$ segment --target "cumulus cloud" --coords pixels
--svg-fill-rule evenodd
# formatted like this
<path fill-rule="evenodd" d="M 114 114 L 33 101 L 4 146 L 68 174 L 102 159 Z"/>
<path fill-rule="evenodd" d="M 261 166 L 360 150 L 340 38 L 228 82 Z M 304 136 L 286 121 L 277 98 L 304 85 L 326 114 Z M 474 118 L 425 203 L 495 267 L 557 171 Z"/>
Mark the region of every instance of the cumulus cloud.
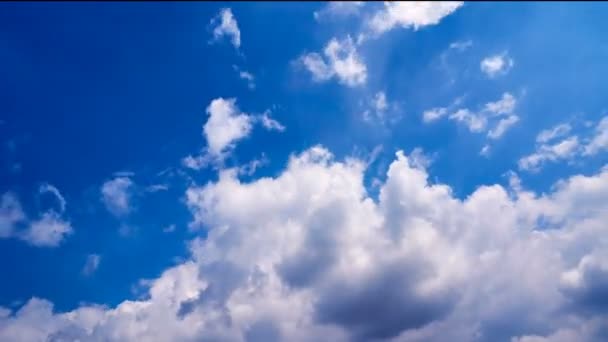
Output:
<path fill-rule="evenodd" d="M 327 3 L 321 10 L 313 12 L 314 18 L 319 21 L 327 19 L 342 18 L 351 16 L 355 16 L 359 14 L 362 7 L 365 5 L 365 1 L 335 1 Z"/>
<path fill-rule="evenodd" d="M 314 81 L 321 82 L 329 80 L 336 77 L 340 83 L 350 87 L 354 87 L 364 84 L 367 79 L 367 67 L 361 59 L 357 52 L 351 37 L 347 36 L 344 40 L 340 40 L 333 38 L 328 42 L 323 51 L 324 57 L 315 52 L 306 54 L 299 58 L 300 63 L 312 74 Z"/>
<path fill-rule="evenodd" d="M 230 8 L 225 8 L 220 10 L 219 14 L 211 20 L 211 25 L 214 25 L 213 32 L 214 40 L 218 40 L 224 37 L 228 37 L 230 39 L 233 46 L 238 49 L 241 43 L 241 36 L 239 28 L 236 20 Z"/>
<path fill-rule="evenodd" d="M 252 127 L 252 120 L 250 116 L 245 113 L 242 113 L 236 105 L 236 99 L 232 98 L 228 99 L 220 98 L 212 100 L 206 110 L 209 117 L 203 128 L 203 133 L 206 139 L 209 154 L 215 157 L 220 157 L 229 150 L 234 147 L 235 143 L 249 135 Z"/>
<path fill-rule="evenodd" d="M 434 2 L 430 1 L 402 2 L 398 1 L 392 2 L 387 2 L 384 2 L 384 8 L 375 13 L 367 23 L 372 32 L 376 34 L 383 33 L 397 27 L 410 28 L 417 30 L 426 26 L 436 25 L 445 17 L 451 14 L 463 5 L 463 2 L 457 1 L 444 1 Z"/>
<path fill-rule="evenodd" d="M 97 269 L 98 268 L 101 261 L 101 256 L 97 254 L 89 254 L 86 259 L 85 264 L 82 270 L 83 275 L 88 276 L 92 275 Z"/>
<path fill-rule="evenodd" d="M 243 184 L 234 169 L 221 170 L 219 180 L 187 189 L 186 202 L 193 216 L 192 228 L 204 227 L 208 237 L 191 241 L 191 259 L 167 270 L 149 285 L 148 295 L 144 299 L 124 301 L 114 308 L 86 305 L 69 312 L 55 313 L 50 302 L 34 297 L 16 312 L 6 309 L 0 317 L 0 341 L 79 340 L 159 340 L 186 341 L 217 340 L 241 341 L 245 340 L 336 341 L 395 339 L 399 341 L 548 341 L 555 336 L 564 336 L 577 341 L 592 341 L 602 323 L 606 322 L 604 307 L 592 307 L 605 285 L 606 255 L 598 252 L 608 248 L 607 231 L 608 167 L 592 176 L 574 176 L 557 183 L 550 193 L 540 195 L 520 188 L 508 190 L 499 185 L 481 186 L 464 199 L 455 198 L 449 186 L 429 183 L 426 169 L 414 166 L 412 159 L 399 151 L 389 168 L 377 199 L 368 196 L 364 185 L 365 161 L 349 158 L 337 162 L 327 149 L 317 146 L 291 157 L 286 168 L 275 177 L 265 177 Z"/>
<path fill-rule="evenodd" d="M 118 176 L 111 180 L 105 182 L 101 187 L 100 191 L 102 200 L 109 212 L 118 217 L 123 216 L 131 212 L 131 200 L 134 184 L 130 177 L 122 176 Z"/>
<path fill-rule="evenodd" d="M 490 78 L 494 78 L 494 77 L 508 73 L 514 64 L 513 59 L 509 57 L 507 53 L 503 53 L 486 57 L 480 63 L 480 70 Z"/>
<path fill-rule="evenodd" d="M 50 192 L 60 200 L 60 213 L 52 209 L 46 211 L 41 213 L 38 219 L 30 220 L 23 210 L 21 204 L 16 195 L 12 193 L 8 192 L 2 195 L 0 206 L 0 238 L 18 238 L 33 246 L 40 247 L 56 247 L 60 245 L 68 235 L 73 234 L 73 229 L 70 222 L 64 219 L 62 216 L 66 204 L 63 197 L 57 188 L 47 183 L 40 188 L 40 193 Z"/>

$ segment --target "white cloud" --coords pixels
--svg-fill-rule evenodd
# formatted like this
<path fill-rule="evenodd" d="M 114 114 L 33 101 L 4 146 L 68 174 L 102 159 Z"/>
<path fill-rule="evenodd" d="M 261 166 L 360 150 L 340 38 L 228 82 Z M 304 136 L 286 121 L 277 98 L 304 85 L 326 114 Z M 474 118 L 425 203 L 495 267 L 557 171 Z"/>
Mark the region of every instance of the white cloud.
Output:
<path fill-rule="evenodd" d="M 443 107 L 439 107 L 437 108 L 433 108 L 429 110 L 424 111 L 423 114 L 423 122 L 428 123 L 435 121 L 446 115 L 448 113 L 448 109 Z"/>
<path fill-rule="evenodd" d="M 19 201 L 15 195 L 9 192 L 2 194 L 0 202 L 0 238 L 7 238 L 13 236 L 16 229 L 16 225 L 20 222 L 24 221 L 26 218 Z"/>
<path fill-rule="evenodd" d="M 478 133 L 487 131 L 487 136 L 491 139 L 498 139 L 503 136 L 506 131 L 519 121 L 519 116 L 514 113 L 517 102 L 516 98 L 508 92 L 504 92 L 500 99 L 494 102 L 489 102 L 483 105 L 481 109 L 475 112 L 467 108 L 461 108 L 448 115 L 449 111 L 456 106 L 460 105 L 461 99 L 457 99 L 450 107 L 440 107 L 427 110 L 423 112 L 423 123 L 429 123 L 446 116 L 450 119 L 464 124 L 471 132 Z M 495 125 L 493 129 L 488 130 L 487 127 L 495 122 Z M 481 152 L 482 156 L 489 151 L 489 145 L 485 152 Z"/>
<path fill-rule="evenodd" d="M 558 124 L 550 129 L 544 130 L 537 135 L 536 142 L 541 143 L 545 143 L 549 142 L 554 139 L 562 137 L 568 134 L 571 130 L 571 126 L 566 123 L 562 124 Z"/>
<path fill-rule="evenodd" d="M 232 13 L 231 8 L 223 8 L 217 16 L 211 20 L 211 24 L 215 26 L 213 30 L 214 39 L 217 40 L 222 38 L 225 36 L 229 37 L 233 46 L 238 49 L 241 43 L 241 37 L 237 22 Z"/>
<path fill-rule="evenodd" d="M 457 41 L 450 44 L 449 47 L 450 49 L 454 49 L 460 51 L 460 52 L 464 51 L 468 49 L 473 46 L 473 41 L 471 40 L 467 40 L 465 41 Z"/>
<path fill-rule="evenodd" d="M 396 27 L 411 28 L 417 30 L 423 27 L 437 24 L 445 17 L 451 14 L 464 4 L 459 1 L 442 1 L 434 2 L 430 1 L 404 2 L 387 2 L 384 2 L 384 8 L 373 15 L 367 24 L 376 35 L 390 30 Z"/>
<path fill-rule="evenodd" d="M 269 161 L 265 155 L 266 154 L 262 154 L 261 158 L 252 160 L 246 164 L 239 167 L 238 172 L 239 174 L 244 175 L 251 176 L 261 167 L 266 165 L 270 162 Z"/>
<path fill-rule="evenodd" d="M 508 56 L 506 52 L 501 54 L 489 56 L 483 59 L 480 63 L 480 67 L 481 71 L 491 78 L 508 73 L 514 64 L 513 59 Z"/>
<path fill-rule="evenodd" d="M 540 144 L 537 149 L 533 154 L 521 158 L 518 163 L 520 169 L 530 171 L 538 171 L 543 164 L 549 161 L 567 160 L 575 156 L 578 152 L 580 146 L 579 141 L 577 136 L 571 136 L 560 141 L 554 144 Z"/>
<path fill-rule="evenodd" d="M 240 111 L 236 104 L 236 99 L 232 98 L 228 99 L 220 98 L 212 100 L 206 110 L 209 117 L 203 128 L 203 132 L 207 141 L 208 151 L 211 155 L 218 158 L 234 147 L 236 142 L 248 136 L 252 127 L 252 120 L 250 116 Z"/>
<path fill-rule="evenodd" d="M 370 122 L 375 122 L 384 123 L 387 118 L 387 114 L 391 108 L 394 111 L 398 109 L 397 103 L 389 103 L 386 96 L 385 92 L 379 91 L 374 95 L 369 104 L 369 108 L 363 112 L 363 120 Z M 396 118 L 393 118 L 394 121 Z"/>
<path fill-rule="evenodd" d="M 367 79 L 367 68 L 359 56 L 350 36 L 347 36 L 344 40 L 340 40 L 333 38 L 328 42 L 323 51 L 325 58 L 317 53 L 309 53 L 301 56 L 299 60 L 313 76 L 313 80 L 319 82 L 327 81 L 335 76 L 341 84 L 351 87 L 359 86 L 365 83 Z"/>
<path fill-rule="evenodd" d="M 484 145 L 480 151 L 480 155 L 486 157 L 488 157 L 490 154 L 491 149 L 489 145 L 487 144 L 485 145 Z"/>
<path fill-rule="evenodd" d="M 101 261 L 101 256 L 97 254 L 89 254 L 86 259 L 85 264 L 82 271 L 83 275 L 88 276 L 92 275 L 98 268 Z"/>
<path fill-rule="evenodd" d="M 100 191 L 102 196 L 102 200 L 109 212 L 118 217 L 128 214 L 131 210 L 131 203 L 132 191 L 134 184 L 132 180 L 128 177 L 120 176 L 105 182 L 101 187 Z"/>
<path fill-rule="evenodd" d="M 253 74 L 247 71 L 243 70 L 241 70 L 238 66 L 234 65 L 233 64 L 233 68 L 237 73 L 239 77 L 240 78 L 246 81 L 249 89 L 255 89 L 256 85 L 255 84 L 255 78 Z"/>
<path fill-rule="evenodd" d="M 491 114 L 496 116 L 503 115 L 508 115 L 513 113 L 517 102 L 514 96 L 507 92 L 502 95 L 501 99 L 497 100 L 498 101 L 486 103 L 484 107 L 485 111 Z"/>
<path fill-rule="evenodd" d="M 276 120 L 270 117 L 270 111 L 265 111 L 260 117 L 259 115 L 259 119 L 265 129 L 270 130 L 275 130 L 281 132 L 285 131 L 285 126 Z"/>
<path fill-rule="evenodd" d="M 494 129 L 490 130 L 488 133 L 488 137 L 492 139 L 499 139 L 508 129 L 519 121 L 519 117 L 515 115 L 511 115 L 507 117 L 500 120 Z"/>
<path fill-rule="evenodd" d="M 608 150 L 608 116 L 600 120 L 595 129 L 595 133 L 591 140 L 585 147 L 584 151 L 584 155 L 593 155 L 603 150 Z"/>
<path fill-rule="evenodd" d="M 313 13 L 314 18 L 319 21 L 326 19 L 330 19 L 344 17 L 355 16 L 359 14 L 361 8 L 365 5 L 365 1 L 335 1 L 328 3 L 320 10 Z"/>
<path fill-rule="evenodd" d="M 60 245 L 67 236 L 73 233 L 73 229 L 69 221 L 64 220 L 59 213 L 53 210 L 44 211 L 37 220 L 30 221 L 22 208 L 21 204 L 15 195 L 9 192 L 2 195 L 0 206 L 0 238 L 17 238 L 22 240 L 33 246 L 40 247 L 56 247 Z M 40 187 L 40 192 L 51 192 L 60 199 L 60 208 L 63 212 L 65 208 L 65 202 L 58 189 L 51 185 Z"/>
<path fill-rule="evenodd" d="M 471 111 L 467 109 L 460 109 L 449 116 L 449 119 L 461 122 L 466 125 L 471 132 L 480 132 L 485 130 L 487 124 L 487 120 L 485 116 Z"/>
<path fill-rule="evenodd" d="M 194 218 L 193 226 L 204 225 L 208 237 L 191 241 L 192 259 L 169 269 L 149 284 L 148 296 L 138 300 L 127 300 L 112 308 L 89 305 L 64 313 L 55 313 L 50 302 L 34 297 L 18 311 L 0 314 L 0 341 L 88 340 L 138 341 L 262 340 L 315 341 L 392 340 L 405 341 L 558 341 L 555 336 L 577 341 L 601 341 L 597 333 L 606 322 L 606 305 L 601 290 L 605 288 L 607 255 L 599 252 L 608 249 L 607 230 L 608 168 L 592 176 L 578 175 L 557 183 L 548 194 L 537 194 L 520 188 L 509 191 L 499 185 L 481 186 L 464 199 L 455 198 L 449 186 L 428 183 L 429 174 L 400 152 L 389 168 L 377 200 L 369 197 L 364 185 L 365 162 L 354 159 L 339 162 L 323 147 L 315 147 L 290 158 L 287 168 L 276 176 L 242 183 L 234 170 L 222 170 L 218 181 L 188 188 L 186 199 Z"/>
<path fill-rule="evenodd" d="M 70 222 L 63 220 L 60 215 L 52 211 L 50 211 L 43 214 L 40 219 L 32 222 L 27 230 L 24 231 L 20 236 L 21 239 L 32 245 L 40 247 L 58 247 L 64 239 L 73 232 Z"/>
<path fill-rule="evenodd" d="M 40 186 L 39 191 L 41 194 L 46 193 L 50 193 L 55 196 L 55 197 L 59 203 L 60 214 L 61 213 L 65 212 L 66 205 L 66 201 L 59 191 L 55 186 L 48 184 L 44 184 Z"/>

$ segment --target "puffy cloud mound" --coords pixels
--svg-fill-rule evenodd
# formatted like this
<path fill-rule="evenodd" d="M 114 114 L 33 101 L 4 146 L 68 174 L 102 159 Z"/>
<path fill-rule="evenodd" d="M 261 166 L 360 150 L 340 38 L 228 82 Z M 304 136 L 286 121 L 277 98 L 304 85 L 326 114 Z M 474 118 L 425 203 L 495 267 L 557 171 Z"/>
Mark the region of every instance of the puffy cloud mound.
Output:
<path fill-rule="evenodd" d="M 377 199 L 369 197 L 364 186 L 365 162 L 353 158 L 338 162 L 327 149 L 317 146 L 291 157 L 284 171 L 274 178 L 262 178 L 246 183 L 238 179 L 238 169 L 221 170 L 219 180 L 187 189 L 186 202 L 193 216 L 192 227 L 208 229 L 207 237 L 191 241 L 192 259 L 169 269 L 150 284 L 148 297 L 134 301 L 128 300 L 115 307 L 83 306 L 66 313 L 54 313 L 50 302 L 34 298 L 15 313 L 5 309 L 0 317 L 0 341 L 86 340 L 91 341 L 312 341 L 321 340 L 342 341 L 391 339 L 397 341 L 561 341 L 565 338 L 580 341 L 600 341 L 607 308 L 599 301 L 606 281 L 607 255 L 599 252 L 608 248 L 608 210 L 608 168 L 592 176 L 575 176 L 558 183 L 550 194 L 538 195 L 518 187 L 482 186 L 464 199 L 454 197 L 449 186 L 430 183 L 424 166 L 399 151 L 389 168 Z"/>

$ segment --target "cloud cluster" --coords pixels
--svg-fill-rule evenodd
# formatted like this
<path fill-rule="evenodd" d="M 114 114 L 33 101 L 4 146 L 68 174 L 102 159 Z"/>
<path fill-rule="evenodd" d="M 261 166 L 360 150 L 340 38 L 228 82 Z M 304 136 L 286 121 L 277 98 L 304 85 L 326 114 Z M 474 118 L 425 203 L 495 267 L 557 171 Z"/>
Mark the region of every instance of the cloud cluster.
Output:
<path fill-rule="evenodd" d="M 594 155 L 604 150 L 608 150 L 608 117 L 603 117 L 596 125 L 594 131 L 581 139 L 578 135 L 570 134 L 572 129 L 571 125 L 567 123 L 562 123 L 538 133 L 536 140 L 536 147 L 534 152 L 521 158 L 518 162 L 519 169 L 529 171 L 538 172 L 544 164 L 549 162 L 570 161 L 577 157 L 586 157 Z"/>
<path fill-rule="evenodd" d="M 0 318 L 0 341 L 78 340 L 101 341 L 165 340 L 178 341 L 220 340 L 225 341 L 342 341 L 391 339 L 395 341 L 559 341 L 559 337 L 579 341 L 602 341 L 602 325 L 607 323 L 608 306 L 605 300 L 607 231 L 608 167 L 593 176 L 574 176 L 557 183 L 551 193 L 540 195 L 522 189 L 521 185 L 503 189 L 501 185 L 481 186 L 465 199 L 457 199 L 447 185 L 430 183 L 424 166 L 399 152 L 389 168 L 377 199 L 370 198 L 363 183 L 366 162 L 350 158 L 337 162 L 326 148 L 317 146 L 291 157 L 286 169 L 273 178 L 261 178 L 248 183 L 241 182 L 235 169 L 222 170 L 218 181 L 188 188 L 185 200 L 194 218 L 190 226 L 208 229 L 207 238 L 191 241 L 192 259 L 165 271 L 159 278 L 151 282 L 147 298 L 124 301 L 115 308 L 87 305 L 66 313 L 54 313 L 50 301 L 34 298 L 14 313 L 6 308 Z"/>
<path fill-rule="evenodd" d="M 30 220 L 23 210 L 22 206 L 18 198 L 13 193 L 9 192 L 3 194 L 0 200 L 0 238 L 17 238 L 22 240 L 33 246 L 40 247 L 56 247 L 60 245 L 66 237 L 73 233 L 73 229 L 70 222 L 63 217 L 66 205 L 66 201 L 57 188 L 49 184 L 42 184 L 39 189 L 39 194 L 50 193 L 54 197 L 58 204 L 59 210 L 49 209 L 39 214 L 37 219 Z"/>
<path fill-rule="evenodd" d="M 489 139 L 495 140 L 500 138 L 514 125 L 519 121 L 519 116 L 515 114 L 515 109 L 517 100 L 512 94 L 505 92 L 498 101 L 486 103 L 479 111 L 474 111 L 467 108 L 452 109 L 457 106 L 459 101 L 449 107 L 439 107 L 430 109 L 423 112 L 422 119 L 424 123 L 430 123 L 438 120 L 444 117 L 462 124 L 466 126 L 470 132 L 477 133 L 486 132 Z M 494 127 L 488 130 L 489 123 L 494 123 Z"/>

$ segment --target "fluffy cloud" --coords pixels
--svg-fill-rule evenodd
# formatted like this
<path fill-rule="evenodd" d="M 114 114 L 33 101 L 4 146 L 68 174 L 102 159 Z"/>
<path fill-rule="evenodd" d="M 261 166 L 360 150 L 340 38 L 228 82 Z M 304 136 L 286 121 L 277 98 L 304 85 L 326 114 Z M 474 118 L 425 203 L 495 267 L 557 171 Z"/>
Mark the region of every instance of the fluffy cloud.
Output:
<path fill-rule="evenodd" d="M 240 111 L 236 104 L 236 99 L 232 98 L 231 99 L 217 98 L 212 101 L 206 110 L 209 116 L 207 121 L 203 128 L 203 133 L 206 139 L 209 153 L 216 158 L 221 156 L 234 146 L 235 142 L 248 136 L 251 130 L 252 124 L 252 120 L 250 116 Z"/>
<path fill-rule="evenodd" d="M 134 184 L 130 177 L 123 176 L 118 176 L 111 180 L 107 181 L 102 185 L 100 190 L 103 202 L 109 212 L 118 217 L 128 214 L 131 210 L 131 203 L 132 191 Z"/>
<path fill-rule="evenodd" d="M 463 5 L 463 2 L 455 1 L 441 1 L 437 2 L 427 1 L 405 2 L 384 2 L 384 8 L 373 15 L 367 24 L 376 35 L 390 30 L 396 27 L 411 28 L 417 30 L 423 27 L 437 24 L 445 17 L 451 14 Z"/>
<path fill-rule="evenodd" d="M 539 133 L 536 139 L 537 143 L 546 143 L 556 138 L 558 138 L 568 134 L 572 129 L 570 125 L 566 123 L 562 124 L 559 124 L 549 129 L 543 130 Z"/>
<path fill-rule="evenodd" d="M 448 109 L 443 107 L 437 107 L 439 108 L 434 108 L 427 110 L 423 112 L 423 122 L 428 123 L 435 121 L 448 114 Z"/>
<path fill-rule="evenodd" d="M 73 229 L 69 221 L 65 220 L 62 215 L 66 205 L 65 200 L 57 188 L 49 184 L 46 184 L 40 187 L 40 193 L 50 192 L 56 197 L 59 203 L 61 211 L 59 213 L 52 209 L 46 211 L 40 214 L 38 219 L 30 220 L 24 212 L 18 198 L 13 194 L 9 192 L 2 195 L 0 206 L 0 238 L 18 238 L 33 246 L 40 247 L 56 247 L 60 245 L 68 235 L 73 234 Z"/>
<path fill-rule="evenodd" d="M 508 73 L 514 64 L 513 59 L 508 56 L 506 53 L 485 57 L 480 63 L 480 70 L 490 78 L 494 78 L 494 77 Z"/>
<path fill-rule="evenodd" d="M 518 187 L 506 189 L 499 185 L 481 186 L 465 199 L 455 198 L 447 185 L 429 183 L 424 164 L 416 164 L 400 151 L 390 166 L 377 199 L 369 198 L 364 185 L 365 162 L 353 158 L 336 161 L 328 150 L 318 146 L 291 157 L 286 169 L 274 178 L 261 178 L 245 184 L 239 180 L 235 169 L 222 170 L 218 181 L 187 189 L 186 202 L 193 215 L 192 228 L 205 227 L 208 237 L 191 241 L 192 259 L 169 269 L 150 284 L 147 298 L 125 301 L 113 308 L 85 305 L 67 313 L 54 313 L 50 302 L 35 297 L 15 312 L 6 309 L 0 319 L 0 341 L 76 340 L 111 341 L 146 340 L 198 341 L 203 340 L 244 341 L 290 340 L 295 341 L 326 340 L 338 341 L 392 339 L 396 341 L 558 341 L 557 337 L 580 341 L 601 341 L 598 328 L 606 319 L 606 308 L 598 301 L 606 284 L 606 253 L 599 253 L 608 247 L 605 204 L 608 200 L 608 167 L 593 176 L 575 176 L 557 183 L 552 192 L 541 196 Z"/>
<path fill-rule="evenodd" d="M 398 119 L 396 114 L 392 118 L 386 117 L 389 111 L 395 112 L 399 110 L 399 107 L 397 103 L 388 101 L 385 92 L 379 90 L 373 97 L 369 102 L 368 107 L 363 113 L 363 121 L 383 123 L 388 120 L 390 121 L 394 121 Z"/>
<path fill-rule="evenodd" d="M 367 79 L 367 68 L 359 56 L 354 45 L 351 37 L 347 36 L 345 39 L 341 40 L 334 38 L 329 41 L 323 51 L 325 58 L 318 53 L 309 53 L 301 56 L 299 60 L 312 75 L 314 80 L 318 82 L 327 81 L 334 77 L 341 83 L 350 87 L 354 87 L 364 84 Z"/>
<path fill-rule="evenodd" d="M 223 8 L 217 16 L 211 20 L 211 24 L 215 26 L 213 30 L 214 39 L 218 40 L 224 37 L 229 37 L 233 46 L 238 49 L 240 47 L 241 41 L 240 31 L 236 20 L 234 17 L 230 8 Z"/>

